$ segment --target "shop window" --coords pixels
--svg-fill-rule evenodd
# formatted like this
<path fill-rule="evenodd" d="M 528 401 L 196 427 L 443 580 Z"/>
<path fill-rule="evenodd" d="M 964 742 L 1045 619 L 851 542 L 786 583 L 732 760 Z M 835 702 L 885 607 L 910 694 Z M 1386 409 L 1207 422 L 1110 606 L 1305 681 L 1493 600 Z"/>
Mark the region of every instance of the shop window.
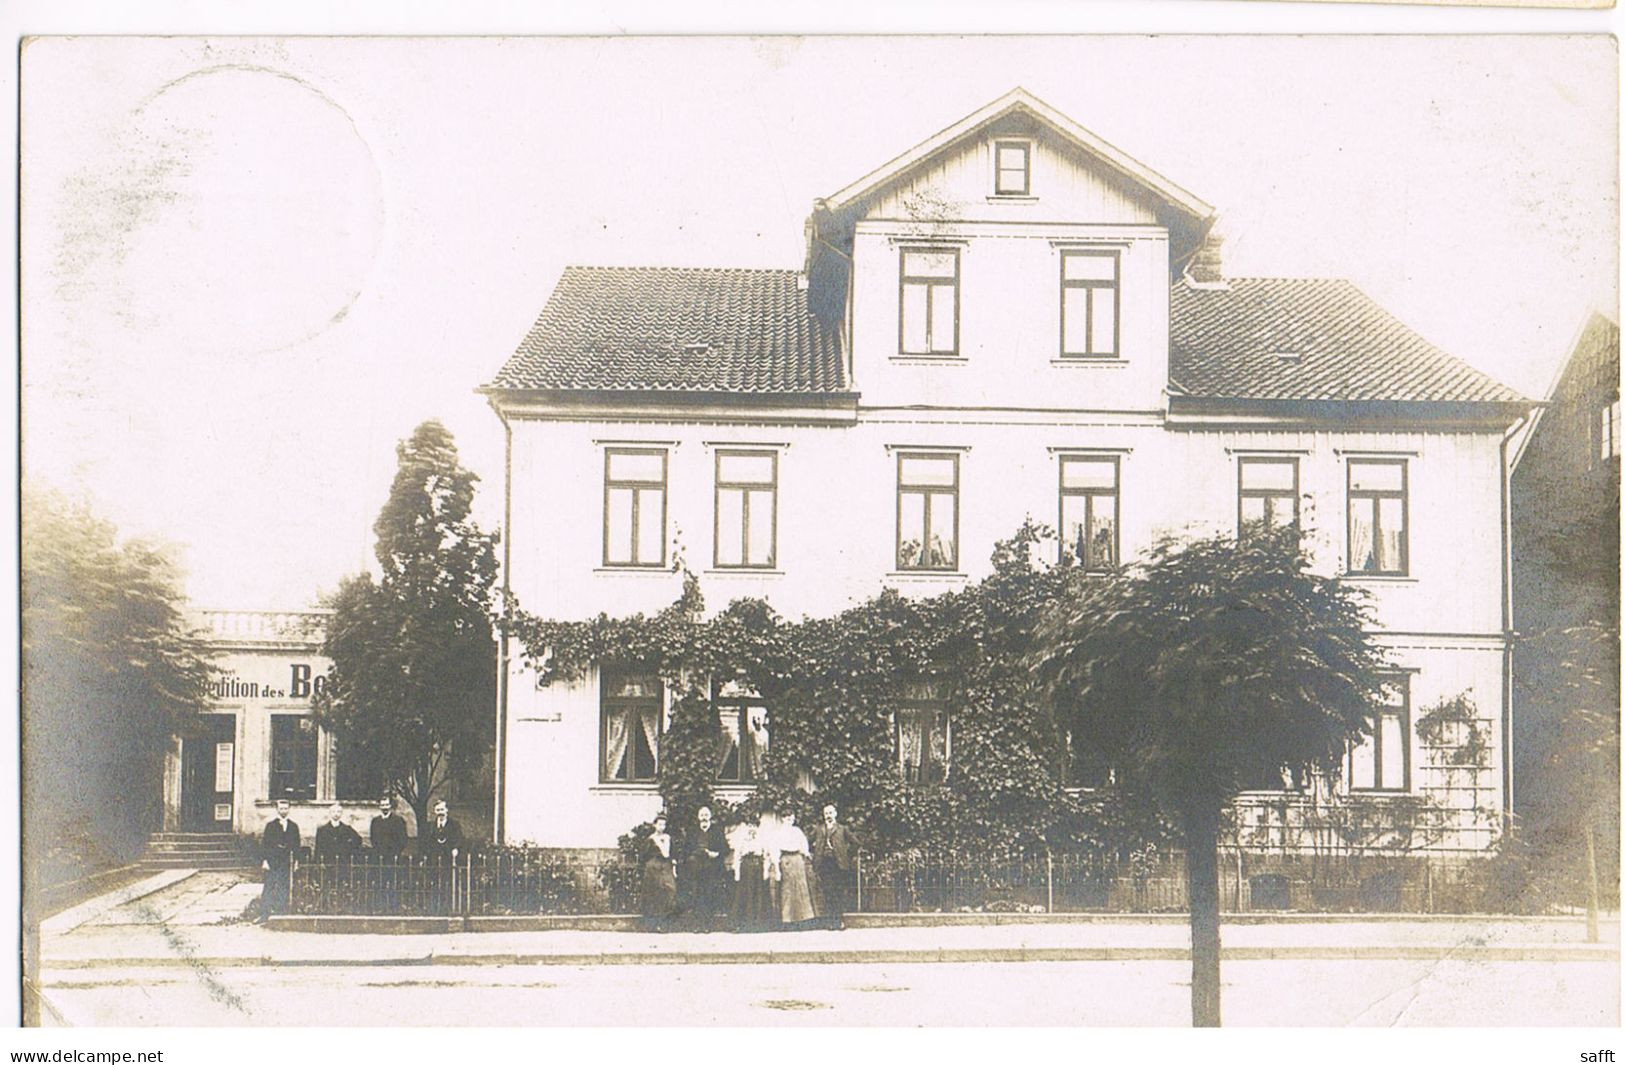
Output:
<path fill-rule="evenodd" d="M 271 799 L 312 800 L 316 799 L 318 729 L 314 720 L 308 715 L 280 714 L 271 716 Z"/>

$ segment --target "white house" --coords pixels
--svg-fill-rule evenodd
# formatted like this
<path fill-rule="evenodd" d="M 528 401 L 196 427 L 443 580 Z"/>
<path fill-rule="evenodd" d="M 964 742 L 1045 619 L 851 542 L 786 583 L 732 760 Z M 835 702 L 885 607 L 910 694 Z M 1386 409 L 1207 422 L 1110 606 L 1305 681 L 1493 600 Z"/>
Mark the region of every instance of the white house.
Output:
<path fill-rule="evenodd" d="M 1236 530 L 1243 521 L 1300 522 L 1322 567 L 1372 591 L 1395 668 L 1388 711 L 1337 787 L 1375 809 L 1403 795 L 1426 796 L 1448 815 L 1422 846 L 1440 851 L 1480 851 L 1498 835 L 1509 785 L 1504 745 L 1509 719 L 1504 438 L 1529 402 L 1425 341 L 1346 281 L 1221 277 L 1214 208 L 1018 88 L 814 205 L 800 269 L 567 268 L 533 327 L 484 392 L 507 430 L 506 574 L 521 604 L 549 618 L 655 611 L 678 597 L 677 555 L 699 574 L 710 606 L 759 595 L 788 617 L 829 614 L 890 586 L 926 597 L 985 575 L 991 548 L 1030 515 L 1059 529 L 1086 566 L 1113 567 L 1167 534 Z M 663 690 L 650 679 L 610 673 L 543 687 L 511 661 L 500 697 L 499 836 L 553 846 L 603 846 L 655 811 Z M 1243 797 L 1244 825 L 1260 846 L 1303 847 L 1305 794 L 1282 783 Z M 1474 712 L 1440 730 L 1417 730 L 1423 710 L 1465 693 Z"/>

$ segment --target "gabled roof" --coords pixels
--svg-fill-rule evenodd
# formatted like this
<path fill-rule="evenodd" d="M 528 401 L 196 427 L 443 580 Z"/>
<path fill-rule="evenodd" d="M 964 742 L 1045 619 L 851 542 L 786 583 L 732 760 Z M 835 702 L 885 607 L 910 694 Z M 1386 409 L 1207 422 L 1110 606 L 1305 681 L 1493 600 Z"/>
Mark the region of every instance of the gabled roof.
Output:
<path fill-rule="evenodd" d="M 1431 344 L 1383 309 L 1352 283 L 1342 279 L 1228 279 L 1223 286 L 1195 286 L 1182 282 L 1173 285 L 1170 300 L 1170 390 L 1177 395 L 1204 398 L 1368 402 L 1525 403 L 1524 397 Z"/>
<path fill-rule="evenodd" d="M 810 312 L 796 272 L 785 270 L 572 267 L 566 269 L 540 317 L 486 391 L 536 390 L 761 395 L 847 395 L 850 389 L 835 329 Z M 1281 400 L 1343 402 L 1528 403 L 1522 396 L 1439 349 L 1391 316 L 1351 283 L 1341 280 L 1237 279 L 1220 288 L 1175 282 L 1170 293 L 1170 391 L 1177 397 L 1209 400 Z"/>
<path fill-rule="evenodd" d="M 917 165 L 1012 113 L 1026 113 L 1050 129 L 1063 141 L 1152 196 L 1196 221 L 1212 219 L 1216 209 L 1144 164 L 1133 159 L 1019 86 L 824 199 L 823 205 L 835 212 L 873 193 Z"/>
<path fill-rule="evenodd" d="M 799 273 L 791 270 L 567 267 L 537 321 L 487 389 L 612 390 L 736 393 L 844 393 L 848 387 L 837 331 L 809 312 Z"/>

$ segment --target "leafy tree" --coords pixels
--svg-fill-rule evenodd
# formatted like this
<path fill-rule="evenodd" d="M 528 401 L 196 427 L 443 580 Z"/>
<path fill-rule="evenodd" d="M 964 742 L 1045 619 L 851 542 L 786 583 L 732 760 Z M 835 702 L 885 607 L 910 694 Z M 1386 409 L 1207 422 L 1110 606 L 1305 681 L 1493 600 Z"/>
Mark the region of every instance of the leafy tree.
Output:
<path fill-rule="evenodd" d="M 398 467 L 388 498 L 374 526 L 381 577 L 362 574 L 345 580 L 329 602 L 334 611 L 323 647 L 334 664 L 327 698 L 318 705 L 318 716 L 341 742 L 341 757 L 361 760 L 372 774 L 403 797 L 425 825 L 430 803 L 451 779 L 467 780 L 481 761 L 494 733 L 496 646 L 491 623 L 497 567 L 495 535 L 479 531 L 470 516 L 477 475 L 461 467 L 451 434 L 436 421 L 427 421 L 397 447 Z"/>
<path fill-rule="evenodd" d="M 1351 739 L 1371 729 L 1380 692 L 1381 656 L 1367 635 L 1365 608 L 1359 594 L 1333 579 L 1312 574 L 1294 531 L 1276 534 L 1159 544 L 1141 565 L 1111 577 L 1078 574 L 1040 621 L 1029 663 L 1060 717 L 1097 744 L 1125 779 L 1153 795 L 1184 835 L 1191 914 L 1193 1024 L 1216 1027 L 1220 1019 L 1217 849 L 1224 808 L 1246 782 L 1285 768 L 1336 773 Z"/>
<path fill-rule="evenodd" d="M 115 528 L 86 506 L 42 489 L 22 496 L 21 584 L 23 785 L 24 831 L 31 877 L 71 875 L 128 858 L 148 832 L 161 828 L 163 759 L 171 736 L 185 733 L 191 717 L 207 705 L 206 685 L 211 676 L 207 648 L 187 624 L 177 568 L 166 550 L 138 540 L 119 541 Z"/>

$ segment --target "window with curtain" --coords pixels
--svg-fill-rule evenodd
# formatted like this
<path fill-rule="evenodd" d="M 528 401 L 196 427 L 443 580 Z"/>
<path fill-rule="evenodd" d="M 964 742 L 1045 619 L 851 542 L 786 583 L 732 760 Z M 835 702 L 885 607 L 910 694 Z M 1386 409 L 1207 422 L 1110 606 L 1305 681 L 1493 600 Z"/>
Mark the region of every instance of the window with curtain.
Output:
<path fill-rule="evenodd" d="M 312 800 L 317 797 L 317 753 L 318 729 L 315 722 L 308 714 L 277 714 L 271 716 L 271 799 Z"/>
<path fill-rule="evenodd" d="M 720 727 L 720 740 L 716 776 L 717 782 L 747 784 L 758 782 L 760 777 L 762 757 L 768 746 L 767 707 L 757 699 L 750 697 L 718 698 L 716 703 Z"/>
<path fill-rule="evenodd" d="M 714 539 L 714 565 L 719 568 L 772 568 L 776 562 L 777 452 L 719 450 L 716 455 L 716 477 Z"/>
<path fill-rule="evenodd" d="M 1250 531 L 1271 531 L 1288 525 L 1297 526 L 1299 519 L 1298 463 L 1295 457 L 1255 457 L 1245 456 L 1239 459 L 1238 537 L 1245 538 Z"/>
<path fill-rule="evenodd" d="M 667 455 L 664 449 L 628 448 L 607 448 L 605 454 L 604 546 L 603 560 L 604 566 L 640 566 L 659 567 L 665 565 L 666 523 Z"/>
<path fill-rule="evenodd" d="M 650 674 L 606 670 L 602 675 L 601 708 L 601 746 L 600 781 L 607 783 L 651 782 L 657 779 L 659 742 L 663 721 L 663 691 L 660 681 Z"/>
<path fill-rule="evenodd" d="M 1081 789 L 1097 789 L 1107 787 L 1115 783 L 1115 772 L 1098 748 L 1076 736 L 1069 728 L 1064 734 L 1064 747 L 1062 763 L 1062 787 Z"/>
<path fill-rule="evenodd" d="M 896 562 L 899 570 L 956 570 L 958 565 L 957 543 L 959 487 L 959 455 L 953 454 L 900 453 L 898 457 L 898 513 Z"/>
<path fill-rule="evenodd" d="M 934 784 L 944 782 L 948 774 L 951 754 L 951 738 L 948 706 L 940 682 L 920 681 L 906 686 L 898 707 L 895 721 L 897 753 L 902 777 L 907 783 Z"/>
<path fill-rule="evenodd" d="M 1088 571 L 1103 572 L 1115 568 L 1119 557 L 1118 515 L 1120 463 L 1117 456 L 1062 456 L 1060 460 L 1060 515 L 1061 549 Z"/>
<path fill-rule="evenodd" d="M 1110 357 L 1119 354 L 1119 337 L 1120 259 L 1117 250 L 1062 250 L 1061 255 L 1061 356 L 1066 357 Z"/>
<path fill-rule="evenodd" d="M 958 351 L 959 257 L 958 248 L 915 248 L 902 250 L 900 254 L 900 305 L 899 352 L 910 355 L 955 355 Z"/>
<path fill-rule="evenodd" d="M 1404 459 L 1350 460 L 1348 464 L 1348 515 L 1349 573 L 1403 575 L 1408 572 L 1408 530 L 1407 465 Z"/>
<path fill-rule="evenodd" d="M 1373 732 L 1351 748 L 1349 759 L 1349 786 L 1353 791 L 1408 791 L 1410 760 L 1410 706 L 1409 677 L 1403 674 L 1386 677 L 1383 688 L 1383 704 L 1378 711 Z"/>

